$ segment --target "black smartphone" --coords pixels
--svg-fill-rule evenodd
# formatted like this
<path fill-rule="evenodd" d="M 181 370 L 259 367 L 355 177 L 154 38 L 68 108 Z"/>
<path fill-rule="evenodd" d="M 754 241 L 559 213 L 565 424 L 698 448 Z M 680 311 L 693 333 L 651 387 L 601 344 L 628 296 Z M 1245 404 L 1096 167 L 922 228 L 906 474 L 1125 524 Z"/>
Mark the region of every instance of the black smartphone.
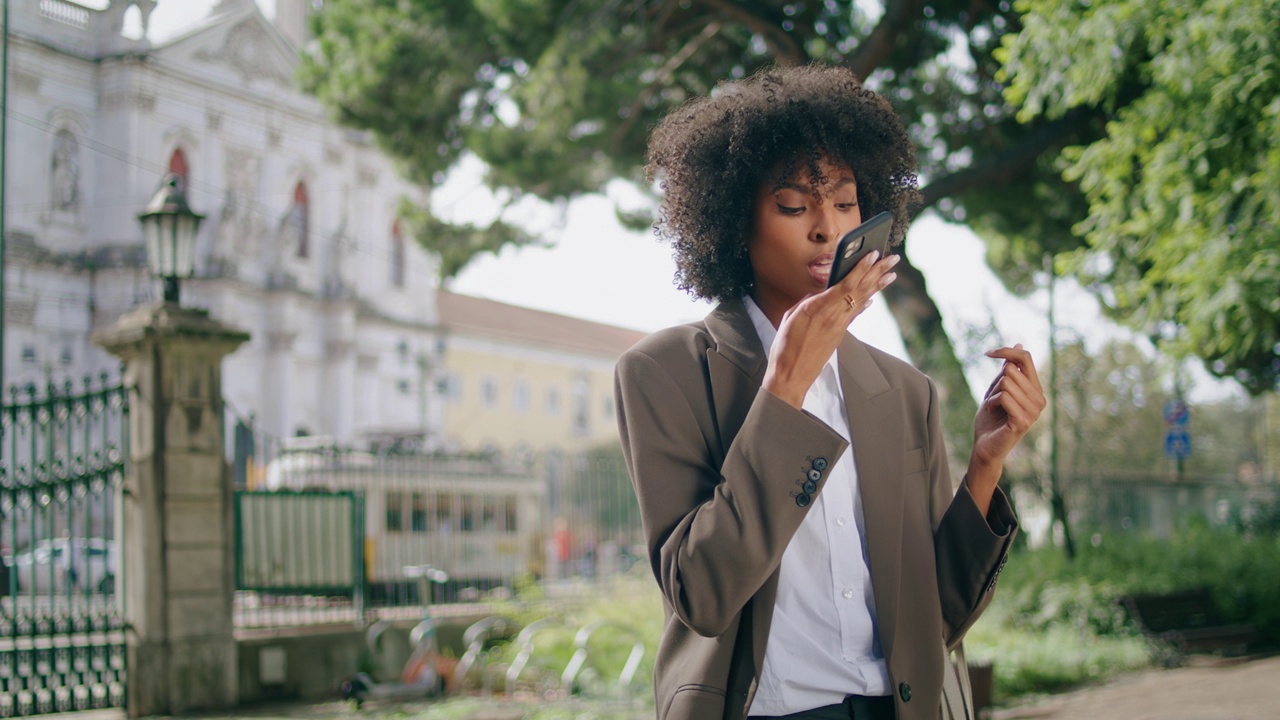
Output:
<path fill-rule="evenodd" d="M 837 246 L 827 286 L 832 287 L 845 277 L 861 259 L 873 250 L 879 251 L 881 258 L 887 253 L 889 239 L 893 221 L 892 212 L 886 211 L 878 214 L 843 236 Z"/>

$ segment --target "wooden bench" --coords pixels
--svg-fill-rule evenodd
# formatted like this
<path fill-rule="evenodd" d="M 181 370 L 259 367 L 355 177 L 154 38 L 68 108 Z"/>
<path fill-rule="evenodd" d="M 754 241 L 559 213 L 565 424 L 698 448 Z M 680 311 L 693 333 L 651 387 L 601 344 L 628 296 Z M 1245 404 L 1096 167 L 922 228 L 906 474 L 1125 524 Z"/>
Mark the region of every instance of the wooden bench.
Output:
<path fill-rule="evenodd" d="M 1258 639 L 1257 629 L 1251 624 L 1231 624 L 1224 621 L 1207 588 L 1201 587 L 1168 593 L 1144 594 L 1128 596 L 1122 601 L 1145 635 L 1154 640 L 1171 645 L 1178 654 L 1216 652 L 1229 655 L 1246 653 L 1250 643 Z"/>

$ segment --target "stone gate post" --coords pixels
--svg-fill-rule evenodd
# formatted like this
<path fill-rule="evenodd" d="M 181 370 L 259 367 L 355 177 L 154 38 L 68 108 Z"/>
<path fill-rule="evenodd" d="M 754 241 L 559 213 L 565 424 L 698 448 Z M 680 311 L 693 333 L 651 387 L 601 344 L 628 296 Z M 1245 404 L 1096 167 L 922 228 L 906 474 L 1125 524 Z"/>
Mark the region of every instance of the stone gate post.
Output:
<path fill-rule="evenodd" d="M 124 610 L 126 620 L 128 716 L 179 714 L 232 707 L 238 702 L 237 651 L 233 634 L 232 604 L 234 591 L 231 484 L 224 460 L 224 434 L 221 377 L 222 360 L 250 337 L 245 333 L 223 326 L 204 311 L 169 303 L 131 310 L 112 326 L 95 333 L 94 341 L 125 362 L 125 385 L 136 389 L 130 413 L 130 458 L 123 488 L 121 524 Z"/>

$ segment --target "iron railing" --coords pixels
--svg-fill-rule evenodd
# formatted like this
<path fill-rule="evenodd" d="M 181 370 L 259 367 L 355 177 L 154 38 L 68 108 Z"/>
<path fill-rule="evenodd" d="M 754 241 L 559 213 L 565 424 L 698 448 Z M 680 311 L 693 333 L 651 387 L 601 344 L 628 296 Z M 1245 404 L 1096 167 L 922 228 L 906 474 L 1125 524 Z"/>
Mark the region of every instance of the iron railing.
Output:
<path fill-rule="evenodd" d="M 128 390 L 104 374 L 96 381 L 86 378 L 79 387 L 71 383 L 10 390 L 8 401 L 0 410 L 0 625 L 6 631 L 0 639 L 0 716 L 27 715 L 124 706 L 126 674 L 123 632 L 123 553 L 118 524 L 118 493 L 124 478 L 128 446 Z"/>
<path fill-rule="evenodd" d="M 619 449 L 603 449 L 574 455 L 558 453 L 433 453 L 394 451 L 371 452 L 335 447 L 315 438 L 277 439 L 243 425 L 230 432 L 233 475 L 240 490 L 280 495 L 282 502 L 298 505 L 288 513 L 307 514 L 301 506 L 308 494 L 353 493 L 363 509 L 357 542 L 363 550 L 363 618 L 419 616 L 425 604 L 448 605 L 476 603 L 508 597 L 520 582 L 537 582 L 549 589 L 576 580 L 593 581 L 628 569 L 643 553 L 638 508 Z M 268 617 L 287 625 L 344 620 L 333 595 L 249 588 L 246 581 L 236 601 L 237 628 L 260 627 L 259 620 Z M 237 532 L 245 554 L 276 551 L 250 545 L 279 542 L 241 528 Z M 421 582 L 423 567 L 434 569 L 433 582 Z M 347 523 L 319 533 L 346 532 L 355 525 Z M 263 606 L 277 607 L 275 612 L 261 612 Z"/>

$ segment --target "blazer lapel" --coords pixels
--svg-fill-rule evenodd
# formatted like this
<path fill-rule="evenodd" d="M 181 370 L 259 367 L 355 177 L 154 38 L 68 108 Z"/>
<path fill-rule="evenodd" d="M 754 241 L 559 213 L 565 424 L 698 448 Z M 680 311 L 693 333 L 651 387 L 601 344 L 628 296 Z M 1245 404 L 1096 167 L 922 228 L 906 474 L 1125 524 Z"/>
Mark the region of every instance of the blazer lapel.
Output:
<path fill-rule="evenodd" d="M 764 348 L 741 300 L 734 299 L 722 303 L 705 318 L 706 327 L 716 344 L 707 350 L 707 360 L 720 443 L 717 464 L 722 464 L 726 454 L 751 407 L 760 386 L 766 366 Z"/>
<path fill-rule="evenodd" d="M 764 350 L 757 332 L 741 299 L 723 301 L 704 321 L 715 342 L 715 346 L 706 352 L 720 442 L 718 464 L 722 464 L 727 452 L 743 423 L 759 390 L 767 364 Z M 779 572 L 775 569 L 744 610 L 744 617 L 750 616 L 755 678 L 762 672 L 765 647 L 776 597 Z"/>
<path fill-rule="evenodd" d="M 901 388 L 891 386 L 862 342 L 848 335 L 838 349 L 838 361 L 863 507 L 870 571 L 872 576 L 880 640 L 886 658 L 890 656 L 896 632 L 902 549 L 901 520 L 903 509 L 902 467 L 904 435 L 904 420 Z"/>

